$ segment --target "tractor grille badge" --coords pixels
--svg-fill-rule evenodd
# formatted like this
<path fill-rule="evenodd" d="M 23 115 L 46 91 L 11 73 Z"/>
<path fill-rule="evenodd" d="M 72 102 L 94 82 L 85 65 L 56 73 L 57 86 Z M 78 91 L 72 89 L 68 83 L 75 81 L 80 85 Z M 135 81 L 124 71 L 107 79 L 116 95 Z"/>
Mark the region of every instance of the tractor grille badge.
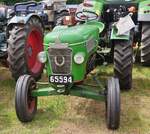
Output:
<path fill-rule="evenodd" d="M 56 65 L 60 67 L 62 67 L 65 63 L 65 57 L 63 56 L 55 56 L 54 59 Z"/>
<path fill-rule="evenodd" d="M 58 46 L 57 45 L 53 45 L 55 46 L 49 48 L 49 58 L 51 66 L 51 67 L 53 74 L 70 74 L 71 70 L 72 54 L 72 50 L 69 48 L 65 46 L 63 46 L 63 44 Z"/>

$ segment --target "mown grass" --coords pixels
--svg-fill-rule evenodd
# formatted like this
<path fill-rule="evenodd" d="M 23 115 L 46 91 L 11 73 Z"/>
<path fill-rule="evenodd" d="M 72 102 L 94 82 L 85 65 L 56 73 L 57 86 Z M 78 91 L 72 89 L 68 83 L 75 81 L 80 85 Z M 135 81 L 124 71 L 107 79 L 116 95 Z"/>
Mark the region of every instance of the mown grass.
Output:
<path fill-rule="evenodd" d="M 19 122 L 16 116 L 15 111 L 14 99 L 15 89 L 15 81 L 13 81 L 9 72 L 6 68 L 0 67 L 0 133 L 5 134 L 28 134 L 32 133 L 39 134 L 53 134 L 57 133 L 62 134 L 68 134 L 70 133 L 75 134 L 79 133 L 84 134 L 107 134 L 111 133 L 122 134 L 150 134 L 150 73 L 150 68 L 140 66 L 135 64 L 133 72 L 133 89 L 128 92 L 122 92 L 121 97 L 122 95 L 122 100 L 121 124 L 120 129 L 114 132 L 107 130 L 105 123 L 105 106 L 103 102 L 99 102 L 91 100 L 83 99 L 76 97 L 66 97 L 62 96 L 48 97 L 43 97 L 39 98 L 38 103 L 38 111 L 35 118 L 31 123 L 25 124 Z M 98 76 L 104 80 L 108 77 L 112 76 L 113 72 L 112 65 L 105 67 L 99 67 L 96 69 L 101 71 Z M 64 122 L 67 122 L 69 131 L 68 133 L 63 126 Z M 77 131 L 73 131 L 70 124 L 75 124 L 76 128 L 74 129 L 80 129 Z M 87 83 L 92 82 L 91 77 L 88 77 Z"/>

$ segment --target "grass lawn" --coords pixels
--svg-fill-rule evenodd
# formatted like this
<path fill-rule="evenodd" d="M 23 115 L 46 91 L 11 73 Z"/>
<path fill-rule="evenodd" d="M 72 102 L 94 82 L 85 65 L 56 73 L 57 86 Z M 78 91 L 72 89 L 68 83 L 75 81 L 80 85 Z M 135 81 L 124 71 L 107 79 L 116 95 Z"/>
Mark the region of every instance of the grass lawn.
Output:
<path fill-rule="evenodd" d="M 31 123 L 25 124 L 19 122 L 16 116 L 15 112 L 14 99 L 15 87 L 15 83 L 12 79 L 8 69 L 0 67 L 0 134 L 61 134 L 150 134 L 150 68 L 142 67 L 135 64 L 133 72 L 133 89 L 128 92 L 122 92 L 121 109 L 121 125 L 119 130 L 113 131 L 107 130 L 105 123 L 105 106 L 103 102 L 99 102 L 76 97 L 67 97 L 63 96 L 51 97 L 43 97 L 39 98 L 38 103 L 38 111 L 35 118 Z M 105 67 L 101 67 L 101 72 L 99 77 L 110 77 L 113 73 L 112 65 Z M 92 79 L 88 76 L 88 82 Z"/>

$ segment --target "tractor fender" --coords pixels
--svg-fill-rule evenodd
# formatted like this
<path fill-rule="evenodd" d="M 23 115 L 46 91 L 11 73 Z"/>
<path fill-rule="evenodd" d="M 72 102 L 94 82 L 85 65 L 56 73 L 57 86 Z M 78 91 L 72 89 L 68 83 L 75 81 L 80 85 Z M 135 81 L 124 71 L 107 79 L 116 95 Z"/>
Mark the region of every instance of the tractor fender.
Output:
<path fill-rule="evenodd" d="M 138 16 L 138 21 L 150 21 L 150 1 L 149 0 L 145 0 L 139 3 Z"/>
<path fill-rule="evenodd" d="M 6 35 L 8 36 L 9 35 L 9 31 L 12 27 L 14 25 L 26 25 L 31 18 L 34 17 L 38 18 L 40 21 L 44 29 L 44 25 L 42 19 L 36 14 L 29 14 L 25 16 L 17 16 L 15 15 L 8 23 L 6 31 Z"/>
<path fill-rule="evenodd" d="M 113 40 L 129 40 L 130 36 L 130 34 L 128 35 L 117 35 L 117 30 L 113 25 L 111 32 L 111 34 L 110 39 Z"/>

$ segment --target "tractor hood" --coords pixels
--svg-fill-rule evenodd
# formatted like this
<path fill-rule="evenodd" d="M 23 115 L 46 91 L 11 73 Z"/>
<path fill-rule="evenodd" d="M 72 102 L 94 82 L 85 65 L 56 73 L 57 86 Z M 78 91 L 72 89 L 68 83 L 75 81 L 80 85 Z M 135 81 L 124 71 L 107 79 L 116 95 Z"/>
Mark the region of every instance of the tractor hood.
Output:
<path fill-rule="evenodd" d="M 45 36 L 44 41 L 45 45 L 49 45 L 54 43 L 58 40 L 62 43 L 68 43 L 70 45 L 77 44 L 75 43 L 80 43 L 86 41 L 91 37 L 95 38 L 97 40 L 99 36 L 99 33 L 103 31 L 104 27 L 104 24 L 99 22 L 88 22 L 84 24 L 83 24 L 70 27 L 66 26 L 58 26 L 54 28 L 52 32 L 49 33 Z"/>

